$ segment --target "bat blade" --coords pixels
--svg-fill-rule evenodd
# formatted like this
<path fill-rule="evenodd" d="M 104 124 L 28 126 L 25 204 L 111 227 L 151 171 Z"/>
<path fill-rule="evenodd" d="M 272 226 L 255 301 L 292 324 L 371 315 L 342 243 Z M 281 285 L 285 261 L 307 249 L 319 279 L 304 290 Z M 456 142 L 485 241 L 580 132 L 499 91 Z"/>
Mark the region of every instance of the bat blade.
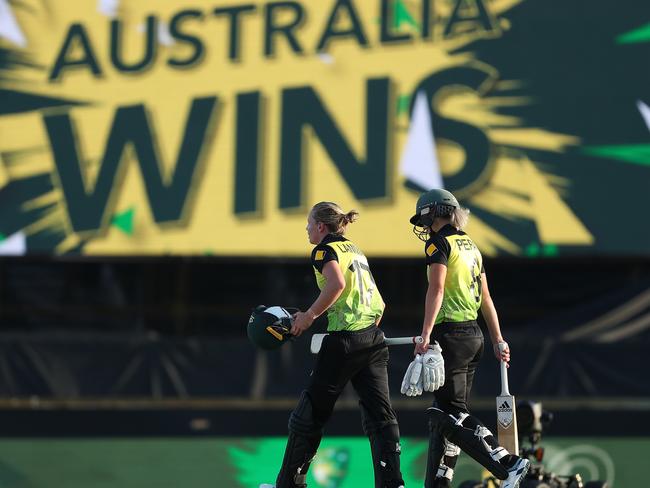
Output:
<path fill-rule="evenodd" d="M 501 390 L 501 394 L 496 397 L 497 429 L 498 443 L 510 453 L 519 456 L 518 436 L 516 414 L 516 408 L 515 397 L 509 392 L 507 364 L 500 360 Z M 499 350 L 502 354 L 507 347 L 506 342 L 499 342 Z"/>
<path fill-rule="evenodd" d="M 497 432 L 499 444 L 506 449 L 509 453 L 519 455 L 518 437 L 515 402 L 515 397 L 512 395 L 502 395 L 496 397 L 497 423 Z"/>

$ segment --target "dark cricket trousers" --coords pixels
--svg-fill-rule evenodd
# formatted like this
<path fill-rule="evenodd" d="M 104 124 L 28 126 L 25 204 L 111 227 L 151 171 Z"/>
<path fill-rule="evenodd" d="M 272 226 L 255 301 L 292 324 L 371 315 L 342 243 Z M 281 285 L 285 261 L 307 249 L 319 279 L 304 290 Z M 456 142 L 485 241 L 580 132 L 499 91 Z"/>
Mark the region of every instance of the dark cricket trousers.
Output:
<path fill-rule="evenodd" d="M 394 423 L 396 418 L 395 413 L 390 403 L 387 370 L 389 356 L 388 349 L 384 341 L 384 334 L 376 325 L 357 331 L 341 331 L 329 333 L 324 340 L 320 352 L 317 357 L 308 391 L 313 403 L 314 421 L 322 427 L 331 416 L 334 406 L 341 392 L 350 380 L 370 416 L 370 420 L 376 423 Z"/>
<path fill-rule="evenodd" d="M 442 410 L 455 416 L 462 412 L 469 413 L 468 402 L 476 369 L 484 350 L 484 338 L 481 330 L 476 321 L 466 322 L 444 322 L 434 326 L 430 342 L 437 341 L 441 347 L 445 365 L 445 384 L 434 393 L 436 404 Z"/>

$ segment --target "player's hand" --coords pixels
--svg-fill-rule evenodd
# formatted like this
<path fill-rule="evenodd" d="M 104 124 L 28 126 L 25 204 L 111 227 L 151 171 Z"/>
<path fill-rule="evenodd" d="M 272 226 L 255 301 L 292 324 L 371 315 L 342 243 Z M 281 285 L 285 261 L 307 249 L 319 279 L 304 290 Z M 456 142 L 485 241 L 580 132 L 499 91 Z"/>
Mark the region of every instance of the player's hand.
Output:
<path fill-rule="evenodd" d="M 293 320 L 291 329 L 290 333 L 295 336 L 298 337 L 305 331 L 313 324 L 314 320 L 313 316 L 306 312 L 299 311 L 292 316 Z"/>
<path fill-rule="evenodd" d="M 403 394 L 407 396 L 417 396 L 422 394 L 423 390 L 422 363 L 422 358 L 420 355 L 416 355 L 415 359 L 409 364 L 403 379 L 400 391 Z"/>
<path fill-rule="evenodd" d="M 493 344 L 493 349 L 495 356 L 497 360 L 505 362 L 507 367 L 509 367 L 510 355 L 510 351 L 508 343 L 502 340 Z M 502 346 L 503 350 L 501 352 L 499 345 L 501 344 L 506 346 Z"/>
<path fill-rule="evenodd" d="M 423 341 L 422 343 L 416 343 L 414 353 L 414 355 L 420 354 L 423 355 L 428 351 L 429 344 L 430 342 L 430 338 L 426 336 L 422 335 Z"/>
<path fill-rule="evenodd" d="M 423 389 L 426 391 L 433 392 L 443 386 L 445 379 L 444 360 L 442 356 L 442 350 L 438 343 L 434 341 L 433 345 L 431 345 L 423 357 L 422 361 L 423 365 L 423 369 L 422 373 L 423 377 Z"/>

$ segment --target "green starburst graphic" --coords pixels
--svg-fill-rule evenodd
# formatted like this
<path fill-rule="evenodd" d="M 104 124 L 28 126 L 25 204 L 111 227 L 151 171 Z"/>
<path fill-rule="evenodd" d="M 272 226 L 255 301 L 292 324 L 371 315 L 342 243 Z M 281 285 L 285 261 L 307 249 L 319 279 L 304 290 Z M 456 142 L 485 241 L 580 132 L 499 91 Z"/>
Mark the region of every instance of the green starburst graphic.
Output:
<path fill-rule="evenodd" d="M 646 23 L 648 24 L 628 32 L 620 35 L 616 39 L 617 44 L 630 44 L 637 43 L 650 42 L 650 23 Z"/>
<path fill-rule="evenodd" d="M 307 480 L 308 486 L 323 488 L 353 488 L 365 486 L 372 486 L 374 477 L 369 442 L 365 437 L 340 437 L 336 438 L 324 439 L 308 473 Z M 228 450 L 229 457 L 237 472 L 236 478 L 241 487 L 256 488 L 262 483 L 274 483 L 280 467 L 287 439 L 274 437 L 258 440 L 248 439 Z M 424 466 L 421 462 L 427 447 L 426 443 L 402 439 L 401 443 L 402 447 L 401 460 L 402 473 L 406 486 L 417 486 L 423 483 Z"/>
<path fill-rule="evenodd" d="M 587 154 L 603 158 L 608 158 L 630 163 L 646 166 L 650 166 L 650 144 L 632 144 L 628 145 L 615 145 L 593 146 L 583 147 L 582 150 Z"/>
<path fill-rule="evenodd" d="M 419 30 L 419 25 L 413 17 L 410 12 L 408 8 L 404 3 L 403 0 L 395 0 L 393 7 L 393 27 L 398 30 L 404 22 L 405 23 Z"/>

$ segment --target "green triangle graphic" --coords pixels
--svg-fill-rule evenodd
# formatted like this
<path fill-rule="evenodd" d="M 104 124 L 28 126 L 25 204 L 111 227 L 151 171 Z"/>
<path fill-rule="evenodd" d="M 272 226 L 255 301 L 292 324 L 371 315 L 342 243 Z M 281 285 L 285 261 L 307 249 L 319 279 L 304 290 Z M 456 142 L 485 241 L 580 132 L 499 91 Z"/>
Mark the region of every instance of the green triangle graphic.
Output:
<path fill-rule="evenodd" d="M 542 249 L 542 255 L 544 256 L 551 257 L 555 257 L 559 255 L 559 250 L 557 245 L 555 244 L 545 244 Z"/>
<path fill-rule="evenodd" d="M 616 39 L 617 44 L 629 44 L 646 42 L 650 42 L 650 23 L 649 23 L 641 27 L 620 35 Z"/>
<path fill-rule="evenodd" d="M 127 235 L 131 236 L 133 233 L 133 228 L 135 209 L 134 207 L 130 207 L 130 208 L 123 212 L 118 214 L 114 214 L 111 224 Z"/>
<path fill-rule="evenodd" d="M 529 257 L 532 257 L 539 256 L 540 252 L 540 247 L 538 243 L 535 242 L 531 242 L 524 250 L 524 254 Z"/>
<path fill-rule="evenodd" d="M 397 99 L 397 107 L 396 111 L 398 116 L 402 114 L 403 113 L 408 112 L 410 101 L 410 95 L 399 95 Z"/>
<path fill-rule="evenodd" d="M 2 233 L 0 233 L 0 242 L 4 241 L 6 238 L 6 236 Z"/>
<path fill-rule="evenodd" d="M 634 144 L 632 145 L 591 146 L 583 147 L 582 151 L 588 154 L 599 157 L 616 159 L 627 162 L 646 166 L 650 166 L 650 144 Z"/>
<path fill-rule="evenodd" d="M 406 6 L 403 2 L 403 0 L 395 0 L 393 6 L 393 27 L 398 30 L 404 22 L 414 27 L 419 29 L 419 24 L 416 22 Z"/>
<path fill-rule="evenodd" d="M 534 242 L 532 242 L 526 247 L 524 251 L 525 255 L 530 257 L 534 256 L 538 256 L 540 253 L 540 248 L 538 244 Z"/>

